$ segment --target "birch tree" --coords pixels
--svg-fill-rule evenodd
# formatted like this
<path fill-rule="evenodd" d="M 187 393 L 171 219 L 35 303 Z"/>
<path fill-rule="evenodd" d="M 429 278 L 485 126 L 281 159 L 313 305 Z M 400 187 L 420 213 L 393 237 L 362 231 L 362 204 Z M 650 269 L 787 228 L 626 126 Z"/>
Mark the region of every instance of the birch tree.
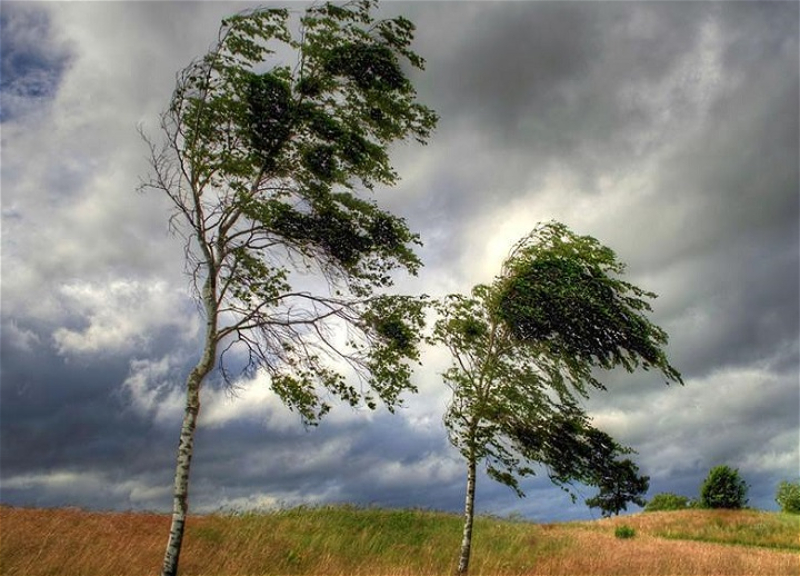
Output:
<path fill-rule="evenodd" d="M 394 271 L 415 274 L 421 264 L 413 249 L 420 241 L 403 219 L 378 207 L 373 194 L 395 185 L 399 177 L 389 161 L 388 146 L 402 140 L 426 142 L 437 120 L 435 113 L 418 102 L 406 70 L 423 67 L 423 60 L 411 48 L 414 26 L 403 16 L 379 21 L 372 16 L 375 0 L 361 0 L 340 6 L 329 4 L 311 6 L 296 19 L 287 9 L 255 9 L 223 20 L 215 47 L 179 73 L 171 103 L 161 117 L 162 140 L 145 137 L 150 149 L 151 174 L 142 187 L 166 194 L 173 204 L 172 229 L 185 240 L 186 261 L 206 323 L 200 359 L 186 378 L 186 401 L 175 470 L 172 522 L 162 570 L 164 576 L 176 575 L 188 508 L 189 475 L 203 383 L 215 369 L 228 382 L 237 375 L 229 366 L 244 365 L 244 374 L 267 373 L 273 393 L 311 425 L 330 409 L 332 399 L 375 407 L 380 400 L 392 410 L 404 391 L 413 391 L 409 363 L 418 360 L 418 343 L 423 321 L 422 299 L 389 294 Z"/>
<path fill-rule="evenodd" d="M 595 374 L 597 368 L 658 369 L 668 381 L 681 381 L 680 374 L 669 363 L 663 350 L 668 335 L 645 317 L 652 295 L 618 278 L 625 269 L 611 250 L 589 236 L 578 236 L 562 224 L 553 222 L 538 226 L 514 247 L 493 284 L 476 286 L 469 295 L 452 294 L 440 301 L 433 339 L 449 348 L 454 364 L 442 375 L 453 394 L 444 419 L 451 443 L 460 451 L 467 464 L 463 538 L 456 573 L 467 574 L 471 552 L 477 466 L 484 462 L 488 475 L 523 496 L 518 479 L 535 474 L 537 463 L 547 470 L 551 480 L 565 488 L 573 482 L 599 486 L 602 492 L 615 489 L 618 482 L 635 480 L 637 490 L 646 489 L 646 477 L 638 477 L 638 468 L 621 458 L 632 451 L 617 444 L 610 436 L 594 428 L 579 403 L 593 389 L 604 389 Z M 635 490 L 621 495 L 635 499 L 641 494 Z"/>

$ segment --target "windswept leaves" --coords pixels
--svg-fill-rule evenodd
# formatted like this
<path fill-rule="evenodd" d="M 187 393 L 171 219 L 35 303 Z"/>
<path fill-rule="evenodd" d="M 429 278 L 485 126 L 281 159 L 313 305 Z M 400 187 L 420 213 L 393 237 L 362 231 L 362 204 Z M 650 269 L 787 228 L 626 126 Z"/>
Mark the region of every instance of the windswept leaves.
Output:
<path fill-rule="evenodd" d="M 504 265 L 504 274 L 498 281 L 494 312 L 514 338 L 522 343 L 546 346 L 552 354 L 607 369 L 621 366 L 630 371 L 639 366 L 660 369 L 667 379 L 680 382 L 680 375 L 668 362 L 662 348 L 667 342 L 667 334 L 648 320 L 644 314 L 652 309 L 645 298 L 654 298 L 655 294 L 643 290 L 616 277 L 625 269 L 610 249 L 599 244 L 594 238 L 577 236 L 560 223 L 550 223 L 540 227 L 518 244 Z"/>
<path fill-rule="evenodd" d="M 399 395 L 405 390 L 410 389 L 415 392 L 417 388 L 410 384 L 411 368 L 404 360 L 419 361 L 419 347 L 423 339 L 423 331 L 425 324 L 425 313 L 428 303 L 426 297 L 396 296 L 385 295 L 373 299 L 363 317 L 366 329 L 373 339 L 367 362 L 369 370 L 371 387 L 391 411 L 399 400 Z"/>
<path fill-rule="evenodd" d="M 293 126 L 293 107 L 291 89 L 287 82 L 270 73 L 250 75 L 247 84 L 246 104 L 248 117 L 246 127 L 249 133 L 251 147 L 263 164 L 265 170 L 274 170 L 279 155 L 284 145 L 288 142 Z"/>

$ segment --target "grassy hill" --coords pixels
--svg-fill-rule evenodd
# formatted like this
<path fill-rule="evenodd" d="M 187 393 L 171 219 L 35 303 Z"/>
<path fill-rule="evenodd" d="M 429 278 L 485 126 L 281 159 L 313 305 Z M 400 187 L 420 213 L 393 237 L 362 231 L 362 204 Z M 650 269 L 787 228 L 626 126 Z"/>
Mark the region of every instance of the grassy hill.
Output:
<path fill-rule="evenodd" d="M 544 525 L 482 517 L 476 521 L 471 574 L 509 575 L 514 574 L 638 574 L 719 574 L 779 575 L 800 574 L 800 517 L 756 511 L 692 511 L 652 513 L 595 521 Z M 342 506 L 294 509 L 271 513 L 217 514 L 190 518 L 181 559 L 181 575 L 265 575 L 269 574 L 336 575 L 451 575 L 460 541 L 461 518 L 457 515 L 417 510 L 364 509 Z M 97 513 L 71 509 L 36 509 L 0 507 L 0 575 L 73 575 L 80 576 L 145 575 L 158 573 L 168 530 L 168 516 L 142 513 Z M 615 537 L 616 528 L 624 524 L 635 529 L 636 536 L 628 540 Z"/>

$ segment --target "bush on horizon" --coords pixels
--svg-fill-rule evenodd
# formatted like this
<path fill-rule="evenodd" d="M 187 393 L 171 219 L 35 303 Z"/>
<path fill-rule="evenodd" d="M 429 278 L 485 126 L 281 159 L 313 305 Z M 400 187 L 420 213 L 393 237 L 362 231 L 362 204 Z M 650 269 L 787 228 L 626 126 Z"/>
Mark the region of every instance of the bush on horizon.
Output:
<path fill-rule="evenodd" d="M 693 507 L 688 497 L 671 493 L 658 493 L 645 504 L 644 512 L 668 511 L 683 510 Z"/>
<path fill-rule="evenodd" d="M 775 500 L 779 505 L 783 513 L 800 514 L 800 480 L 793 482 L 783 481 L 778 486 Z"/>
<path fill-rule="evenodd" d="M 740 509 L 745 507 L 748 501 L 746 497 L 749 486 L 740 476 L 738 470 L 725 465 L 713 467 L 701 486 L 700 495 L 700 504 L 703 508 L 718 509 Z"/>

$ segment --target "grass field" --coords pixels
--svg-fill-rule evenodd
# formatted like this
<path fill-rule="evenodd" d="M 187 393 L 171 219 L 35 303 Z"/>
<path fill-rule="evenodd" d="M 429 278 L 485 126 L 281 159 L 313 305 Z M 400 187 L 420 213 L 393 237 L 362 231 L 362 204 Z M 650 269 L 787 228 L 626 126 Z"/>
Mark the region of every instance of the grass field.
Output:
<path fill-rule="evenodd" d="M 690 511 L 641 514 L 597 521 L 542 525 L 484 517 L 477 520 L 470 574 L 671 575 L 800 575 L 800 517 L 753 511 Z M 190 518 L 181 559 L 181 575 L 264 575 L 271 574 L 334 575 L 451 575 L 460 540 L 461 518 L 456 515 L 425 511 L 325 507 L 294 509 L 270 513 L 218 514 Z M 0 573 L 4 576 L 72 575 L 76 576 L 157 575 L 168 533 L 168 516 L 139 513 L 95 513 L 72 509 L 35 509 L 0 507 Z M 624 523 L 637 533 L 633 539 L 616 539 L 615 529 Z"/>

